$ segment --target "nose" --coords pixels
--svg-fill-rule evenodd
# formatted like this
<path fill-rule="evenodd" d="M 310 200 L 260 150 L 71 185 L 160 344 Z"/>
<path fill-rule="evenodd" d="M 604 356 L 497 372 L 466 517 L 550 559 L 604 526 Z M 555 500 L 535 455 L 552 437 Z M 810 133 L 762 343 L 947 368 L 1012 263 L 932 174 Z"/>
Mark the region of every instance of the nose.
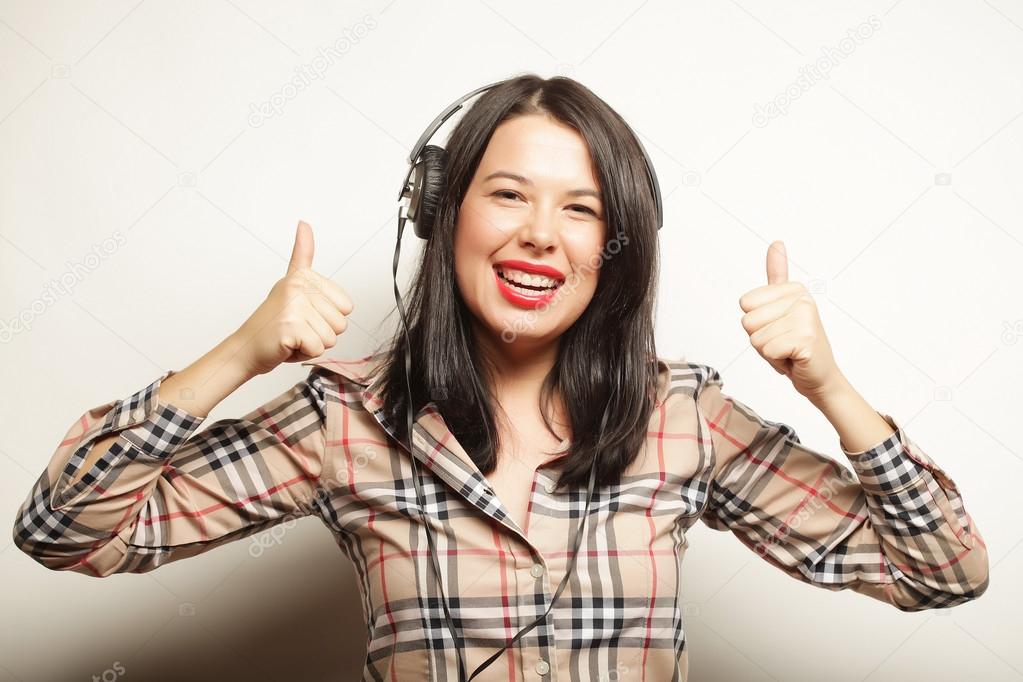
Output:
<path fill-rule="evenodd" d="M 552 252 L 556 250 L 558 241 L 558 234 L 557 219 L 548 211 L 538 209 L 531 212 L 518 232 L 517 238 L 521 247 L 540 252 Z"/>

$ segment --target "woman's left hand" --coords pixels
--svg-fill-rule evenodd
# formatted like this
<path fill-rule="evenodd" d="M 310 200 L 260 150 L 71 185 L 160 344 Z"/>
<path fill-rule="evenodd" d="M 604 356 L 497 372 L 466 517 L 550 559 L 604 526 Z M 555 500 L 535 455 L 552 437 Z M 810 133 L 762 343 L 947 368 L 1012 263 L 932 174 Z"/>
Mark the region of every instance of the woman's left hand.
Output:
<path fill-rule="evenodd" d="M 741 320 L 754 348 L 776 371 L 788 377 L 798 392 L 812 401 L 822 398 L 840 385 L 843 377 L 835 362 L 830 344 L 823 329 L 814 299 L 802 282 L 789 282 L 787 256 L 784 245 L 780 240 L 769 245 L 767 257 L 767 272 L 768 284 L 748 291 L 739 299 L 739 305 L 745 313 Z"/>

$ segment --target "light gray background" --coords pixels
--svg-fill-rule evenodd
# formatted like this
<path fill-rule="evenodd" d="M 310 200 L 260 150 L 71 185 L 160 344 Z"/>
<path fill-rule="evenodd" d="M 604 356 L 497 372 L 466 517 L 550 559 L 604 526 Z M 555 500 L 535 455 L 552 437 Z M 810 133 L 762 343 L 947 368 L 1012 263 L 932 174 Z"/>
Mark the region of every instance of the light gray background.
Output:
<path fill-rule="evenodd" d="M 697 526 L 684 570 L 685 619 L 693 680 L 1015 680 L 1023 678 L 1019 481 L 1023 470 L 1018 434 L 1023 348 L 1020 260 L 1023 255 L 1023 7 L 1009 0 L 768 3 L 764 1 L 563 3 L 310 2 L 0 2 L 0 311 L 1 347 L 0 495 L 7 532 L 0 536 L 1 680 L 356 679 L 365 642 L 352 570 L 320 522 L 307 518 L 273 538 L 267 533 L 149 573 L 97 579 L 44 570 L 10 544 L 12 517 L 71 423 L 89 407 L 132 394 L 168 368 L 183 368 L 237 328 L 284 273 L 299 218 L 313 225 L 316 269 L 343 285 L 357 304 L 350 328 L 329 355 L 354 358 L 372 349 L 393 304 L 390 275 L 397 194 L 409 149 L 427 123 L 450 101 L 475 87 L 525 71 L 573 75 L 613 105 L 638 131 L 660 174 L 666 209 L 657 332 L 660 354 L 711 364 L 721 371 L 728 391 L 770 419 L 791 423 L 806 443 L 843 460 L 832 426 L 753 350 L 739 322 L 738 297 L 765 282 L 764 257 L 771 239 L 786 241 L 791 277 L 811 285 L 841 368 L 875 408 L 897 416 L 910 434 L 957 482 L 990 550 L 992 585 L 982 600 L 953 609 L 908 614 L 850 591 L 837 593 L 801 584 L 765 563 L 729 535 Z M 307 369 L 290 364 L 248 383 L 215 409 L 207 421 L 243 414 L 303 378 Z M 362 34 L 307 88 L 281 100 L 285 83 L 349 30 Z M 792 94 L 785 114 L 754 125 L 754 109 L 786 93 Z M 831 77 L 799 88 L 800 72 L 831 53 Z M 252 106 L 273 99 L 283 106 L 261 122 L 250 117 Z M 403 262 L 406 276 L 420 247 L 408 231 Z M 867 40 L 842 41 L 874 16 L 876 27 Z"/>

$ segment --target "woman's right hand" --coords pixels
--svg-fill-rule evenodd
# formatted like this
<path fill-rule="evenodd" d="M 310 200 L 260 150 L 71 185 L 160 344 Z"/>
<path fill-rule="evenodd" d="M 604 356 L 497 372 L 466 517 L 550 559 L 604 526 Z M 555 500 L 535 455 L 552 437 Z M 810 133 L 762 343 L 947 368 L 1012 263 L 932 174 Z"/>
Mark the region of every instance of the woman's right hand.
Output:
<path fill-rule="evenodd" d="M 341 286 L 311 269 L 314 245 L 312 228 L 300 220 L 286 276 L 275 283 L 265 300 L 233 335 L 240 343 L 239 359 L 251 375 L 265 374 L 284 362 L 302 362 L 319 356 L 335 345 L 337 337 L 347 328 L 347 317 L 355 306 Z"/>

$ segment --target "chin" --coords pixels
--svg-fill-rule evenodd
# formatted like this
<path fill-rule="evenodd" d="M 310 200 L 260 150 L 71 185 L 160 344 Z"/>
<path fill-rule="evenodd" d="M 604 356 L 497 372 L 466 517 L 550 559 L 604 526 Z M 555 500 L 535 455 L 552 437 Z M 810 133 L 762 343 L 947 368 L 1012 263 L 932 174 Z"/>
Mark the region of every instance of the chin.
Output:
<path fill-rule="evenodd" d="M 516 318 L 507 320 L 507 324 L 503 324 L 497 329 L 492 328 L 492 333 L 504 343 L 528 345 L 545 344 L 558 338 L 562 332 L 551 328 L 546 323 L 541 328 L 534 317 L 527 315 L 523 315 Z"/>

